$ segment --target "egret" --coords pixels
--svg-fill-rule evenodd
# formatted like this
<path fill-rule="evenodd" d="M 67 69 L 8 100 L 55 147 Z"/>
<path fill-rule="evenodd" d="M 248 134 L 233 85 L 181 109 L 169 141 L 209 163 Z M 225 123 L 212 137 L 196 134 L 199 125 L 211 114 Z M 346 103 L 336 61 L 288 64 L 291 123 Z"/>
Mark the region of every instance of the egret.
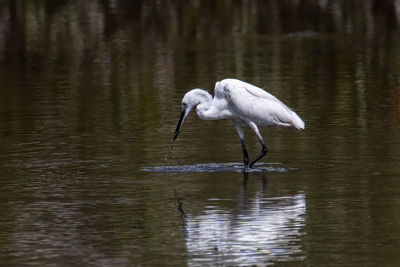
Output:
<path fill-rule="evenodd" d="M 239 136 L 243 152 L 245 167 L 251 167 L 268 152 L 268 148 L 259 131 L 258 126 L 271 126 L 275 125 L 293 128 L 299 130 L 305 129 L 305 124 L 301 118 L 290 108 L 283 103 L 273 95 L 258 87 L 237 79 L 225 79 L 216 83 L 214 91 L 214 97 L 206 91 L 198 88 L 190 91 L 185 94 L 182 100 L 182 111 L 173 139 L 175 141 L 186 118 L 192 109 L 196 106 L 196 111 L 199 118 L 205 120 L 231 119 Z M 249 165 L 249 159 L 244 138 L 244 126 L 249 126 L 255 133 L 262 146 L 262 150 L 254 160 Z"/>

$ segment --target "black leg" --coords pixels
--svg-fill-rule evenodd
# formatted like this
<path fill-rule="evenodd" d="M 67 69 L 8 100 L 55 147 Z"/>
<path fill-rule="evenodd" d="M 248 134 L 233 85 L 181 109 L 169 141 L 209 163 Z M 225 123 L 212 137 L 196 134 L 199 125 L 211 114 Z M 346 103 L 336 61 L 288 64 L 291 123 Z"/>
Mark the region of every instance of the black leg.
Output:
<path fill-rule="evenodd" d="M 244 139 L 241 139 L 241 143 L 244 157 L 244 164 L 246 168 L 249 164 L 249 160 L 247 150 L 246 148 Z"/>
<path fill-rule="evenodd" d="M 252 168 L 253 165 L 260 159 L 264 156 L 265 156 L 268 151 L 268 148 L 264 141 L 261 139 L 260 138 L 260 142 L 262 146 L 262 150 L 258 156 L 250 163 L 249 167 Z"/>
<path fill-rule="evenodd" d="M 244 127 L 242 125 L 235 123 L 235 128 L 238 134 L 241 141 L 242 148 L 244 157 L 244 166 L 246 169 L 249 165 L 249 159 L 245 143 L 244 138 Z"/>

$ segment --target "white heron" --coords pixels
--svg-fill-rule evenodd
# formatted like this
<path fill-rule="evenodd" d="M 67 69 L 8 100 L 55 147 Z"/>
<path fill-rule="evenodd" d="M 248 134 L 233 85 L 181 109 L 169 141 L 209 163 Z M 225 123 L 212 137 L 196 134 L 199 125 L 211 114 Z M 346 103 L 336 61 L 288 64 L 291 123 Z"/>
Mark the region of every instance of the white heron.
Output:
<path fill-rule="evenodd" d="M 182 111 L 173 139 L 176 139 L 185 120 L 191 110 L 197 106 L 196 110 L 198 117 L 204 120 L 208 120 L 231 119 L 240 138 L 244 157 L 244 165 L 251 168 L 260 159 L 268 152 L 268 148 L 259 131 L 258 126 L 268 126 L 277 125 L 287 127 L 291 127 L 300 130 L 305 129 L 305 124 L 301 118 L 291 109 L 274 96 L 260 88 L 237 79 L 225 79 L 216 83 L 214 91 L 214 97 L 206 91 L 202 89 L 194 89 L 186 93 L 182 100 Z M 249 159 L 244 139 L 244 126 L 249 126 L 256 134 L 262 146 L 262 150 L 254 160 L 249 165 Z"/>

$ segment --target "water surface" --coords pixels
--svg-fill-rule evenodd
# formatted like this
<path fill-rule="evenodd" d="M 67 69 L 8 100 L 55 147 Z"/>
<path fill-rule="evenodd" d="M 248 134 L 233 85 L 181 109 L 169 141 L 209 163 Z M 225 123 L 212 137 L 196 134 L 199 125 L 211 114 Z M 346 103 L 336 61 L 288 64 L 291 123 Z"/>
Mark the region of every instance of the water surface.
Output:
<path fill-rule="evenodd" d="M 398 266 L 400 262 L 400 179 L 400 4 L 396 1 L 253 1 L 248 2 L 226 1 L 163 2 L 156 1 L 0 1 L 0 252 L 0 263 L 5 266 L 127 266 L 138 265 L 161 266 L 188 266 L 259 265 L 286 264 L 313 266 Z M 212 92 L 215 82 L 228 77 L 238 78 L 266 89 L 295 110 L 306 122 L 306 130 L 301 132 L 275 127 L 260 130 L 271 151 L 252 172 L 243 172 L 240 141 L 230 121 L 202 121 L 193 114 L 187 119 L 177 140 L 173 142 L 172 137 L 179 118 L 181 97 L 190 89 L 200 87 Z M 254 158 L 261 148 L 254 134 L 247 130 L 246 137 L 250 158 Z"/>

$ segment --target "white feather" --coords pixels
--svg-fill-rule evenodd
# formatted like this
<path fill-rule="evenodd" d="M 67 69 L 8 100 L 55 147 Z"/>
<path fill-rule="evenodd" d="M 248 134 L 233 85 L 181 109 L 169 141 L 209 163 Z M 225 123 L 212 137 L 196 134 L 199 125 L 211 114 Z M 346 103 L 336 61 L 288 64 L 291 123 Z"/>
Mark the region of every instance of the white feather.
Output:
<path fill-rule="evenodd" d="M 225 79 L 216 84 L 214 100 L 219 99 L 225 99 L 229 102 L 228 106 L 235 115 L 245 122 L 252 121 L 259 125 L 277 125 L 295 128 L 299 130 L 304 129 L 305 124 L 295 112 L 284 104 L 277 98 L 271 94 L 260 88 L 245 82 L 235 79 Z"/>

